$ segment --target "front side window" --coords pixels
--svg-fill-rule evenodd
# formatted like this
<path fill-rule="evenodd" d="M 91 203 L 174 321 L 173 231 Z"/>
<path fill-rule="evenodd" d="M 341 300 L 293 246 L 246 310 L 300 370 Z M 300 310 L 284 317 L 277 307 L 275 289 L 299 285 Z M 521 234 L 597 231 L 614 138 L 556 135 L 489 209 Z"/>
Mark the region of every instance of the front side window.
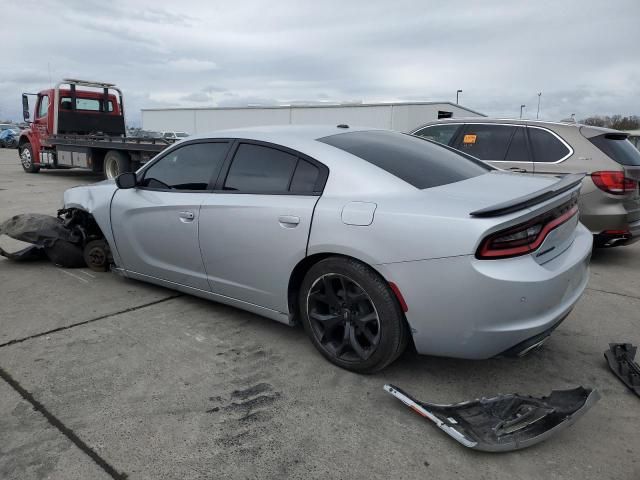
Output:
<path fill-rule="evenodd" d="M 532 127 L 528 127 L 529 138 L 531 145 L 534 161 L 541 163 L 552 163 L 557 162 L 567 157 L 571 152 L 565 144 L 549 131 L 544 129 Z"/>
<path fill-rule="evenodd" d="M 38 118 L 44 117 L 46 116 L 48 112 L 49 102 L 49 98 L 46 94 L 40 98 L 40 101 L 38 111 Z"/>
<path fill-rule="evenodd" d="M 449 145 L 451 141 L 461 127 L 461 125 L 442 124 L 444 125 L 437 125 L 426 127 L 413 134 L 445 145 Z"/>
<path fill-rule="evenodd" d="M 461 136 L 458 142 L 458 149 L 466 153 L 482 160 L 489 161 L 495 160 L 499 161 L 504 160 L 512 137 L 516 128 L 515 126 L 487 124 L 466 124 Z"/>
<path fill-rule="evenodd" d="M 207 190 L 214 176 L 220 169 L 227 153 L 229 146 L 228 142 L 210 142 L 185 145 L 170 152 L 145 170 L 143 179 L 141 183 L 142 187 L 167 190 Z"/>
<path fill-rule="evenodd" d="M 479 161 L 474 160 L 455 152 L 448 148 L 425 140 L 419 137 L 383 130 L 372 130 L 335 134 L 317 140 L 354 155 L 382 169 L 398 178 L 419 189 L 431 188 L 464 180 L 484 174 L 494 169 Z"/>

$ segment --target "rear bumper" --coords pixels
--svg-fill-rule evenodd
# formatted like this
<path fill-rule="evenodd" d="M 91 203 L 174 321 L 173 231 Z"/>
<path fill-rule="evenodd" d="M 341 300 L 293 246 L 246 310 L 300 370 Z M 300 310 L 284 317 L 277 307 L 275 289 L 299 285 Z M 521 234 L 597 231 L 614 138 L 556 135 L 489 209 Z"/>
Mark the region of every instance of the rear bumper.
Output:
<path fill-rule="evenodd" d="M 538 264 L 531 255 L 501 260 L 477 260 L 473 255 L 384 265 L 384 274 L 399 287 L 409 307 L 406 315 L 418 353 L 472 359 L 487 359 L 503 353 L 517 345 L 552 329 L 569 314 L 585 289 L 588 279 L 588 265 L 593 240 L 591 234 L 579 224 L 573 243 L 561 255 L 542 265 Z"/>
<path fill-rule="evenodd" d="M 623 230 L 606 230 L 594 235 L 596 245 L 609 247 L 614 246 L 630 245 L 640 240 L 640 220 L 629 224 Z"/>
<path fill-rule="evenodd" d="M 592 191 L 580 197 L 580 220 L 591 232 L 596 238 L 597 243 L 604 244 L 608 242 L 612 245 L 619 245 L 632 243 L 640 239 L 640 201 L 623 198 L 615 198 L 600 191 Z"/>

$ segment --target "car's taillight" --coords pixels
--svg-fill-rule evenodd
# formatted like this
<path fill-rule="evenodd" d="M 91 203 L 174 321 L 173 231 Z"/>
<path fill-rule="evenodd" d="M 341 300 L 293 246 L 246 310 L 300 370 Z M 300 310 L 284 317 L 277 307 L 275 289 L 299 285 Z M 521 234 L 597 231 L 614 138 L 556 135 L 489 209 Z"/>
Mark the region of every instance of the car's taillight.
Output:
<path fill-rule="evenodd" d="M 494 233 L 485 238 L 478 249 L 476 255 L 477 259 L 495 259 L 513 257 L 528 254 L 538 249 L 550 232 L 569 220 L 579 212 L 575 200 L 552 211 L 531 220 L 523 224 Z"/>
<path fill-rule="evenodd" d="M 636 181 L 625 177 L 624 172 L 618 171 L 599 171 L 591 174 L 591 177 L 595 185 L 602 190 L 608 193 L 616 195 L 623 195 L 635 191 L 637 185 Z"/>

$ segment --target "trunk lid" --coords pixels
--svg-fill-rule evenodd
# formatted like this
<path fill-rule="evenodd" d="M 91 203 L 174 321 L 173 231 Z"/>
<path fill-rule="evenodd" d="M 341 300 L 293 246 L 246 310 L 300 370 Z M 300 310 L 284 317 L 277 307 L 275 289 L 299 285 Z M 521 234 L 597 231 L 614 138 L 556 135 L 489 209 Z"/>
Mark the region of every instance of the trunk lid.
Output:
<path fill-rule="evenodd" d="M 542 236 L 531 252 L 538 263 L 546 263 L 561 254 L 572 244 L 579 221 L 575 205 L 579 196 L 583 174 L 569 175 L 561 178 L 555 177 L 541 177 L 496 171 L 478 177 L 432 189 L 430 194 L 437 194 L 441 201 L 446 196 L 447 211 L 471 220 L 476 227 L 483 229 L 478 249 L 488 237 L 499 235 L 524 225 L 538 226 Z"/>

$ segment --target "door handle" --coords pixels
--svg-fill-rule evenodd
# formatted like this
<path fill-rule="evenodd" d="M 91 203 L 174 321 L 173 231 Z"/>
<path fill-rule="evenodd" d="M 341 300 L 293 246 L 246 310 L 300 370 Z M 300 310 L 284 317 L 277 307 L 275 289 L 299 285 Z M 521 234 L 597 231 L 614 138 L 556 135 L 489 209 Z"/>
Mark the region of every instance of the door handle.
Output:
<path fill-rule="evenodd" d="M 195 217 L 194 213 L 189 211 L 183 211 L 179 213 L 180 222 L 181 221 L 184 223 L 193 221 Z"/>
<path fill-rule="evenodd" d="M 281 225 L 282 226 L 286 228 L 293 228 L 297 226 L 300 222 L 300 217 L 296 216 L 288 215 L 283 215 L 278 217 L 278 220 Z"/>
<path fill-rule="evenodd" d="M 518 167 L 510 167 L 509 170 L 514 172 L 521 173 L 526 173 L 527 171 L 526 169 Z"/>

